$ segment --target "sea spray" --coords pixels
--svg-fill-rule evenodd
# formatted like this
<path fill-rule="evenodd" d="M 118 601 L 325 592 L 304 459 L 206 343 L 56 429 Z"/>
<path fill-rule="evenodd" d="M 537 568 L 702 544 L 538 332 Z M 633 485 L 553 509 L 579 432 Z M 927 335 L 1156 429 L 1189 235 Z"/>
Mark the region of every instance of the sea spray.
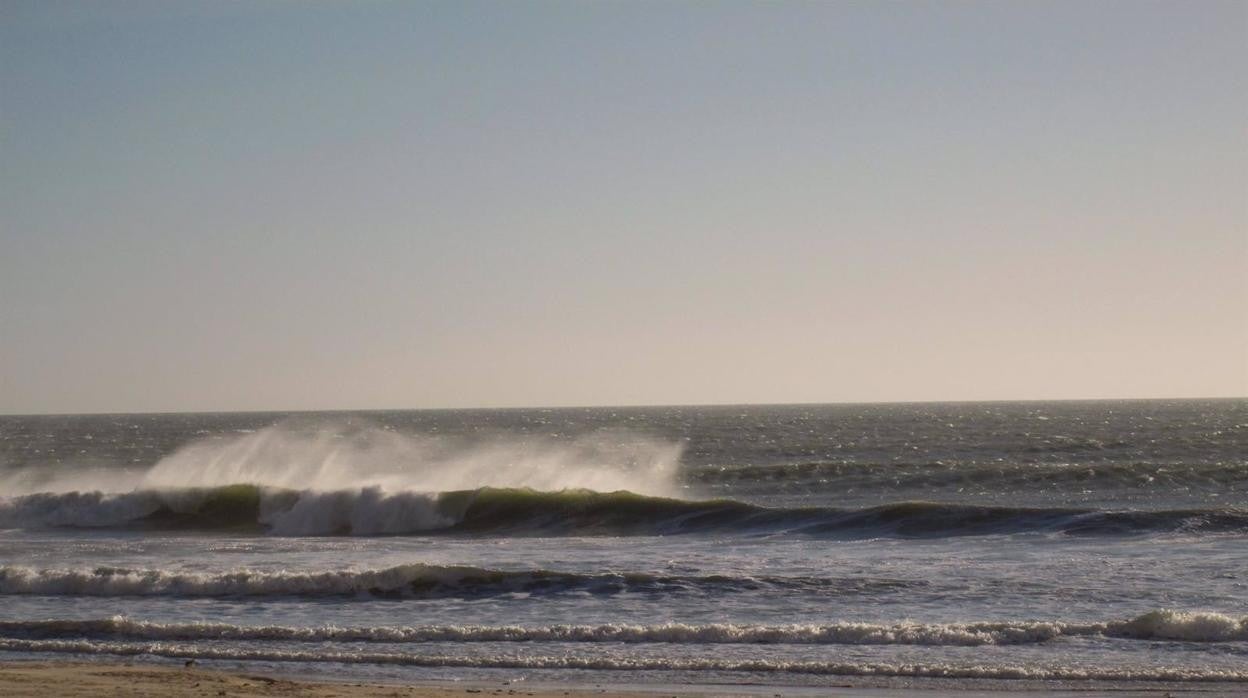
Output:
<path fill-rule="evenodd" d="M 41 493 L 92 492 L 118 493 L 142 490 L 186 490 L 245 484 L 284 489 L 329 491 L 375 487 L 386 492 L 410 491 L 431 493 L 487 487 L 519 487 L 550 491 L 579 488 L 600 491 L 627 490 L 648 495 L 672 496 L 678 493 L 677 472 L 683 445 L 618 428 L 592 430 L 570 436 L 485 433 L 475 436 L 402 433 L 357 418 L 351 420 L 291 418 L 252 432 L 207 435 L 190 442 L 145 469 L 129 464 L 109 468 L 52 463 L 0 472 L 0 491 L 9 496 Z"/>
<path fill-rule="evenodd" d="M 675 479 L 681 445 L 616 430 L 603 430 L 565 439 L 551 437 L 494 435 L 471 439 L 399 433 L 376 426 L 319 421 L 308 423 L 289 420 L 254 433 L 194 442 L 160 461 L 135 484 L 137 488 L 209 487 L 241 483 L 290 489 L 335 490 L 373 486 L 385 491 L 438 492 L 486 487 L 521 487 L 539 490 L 586 489 L 600 491 L 626 490 L 660 496 L 676 493 Z"/>

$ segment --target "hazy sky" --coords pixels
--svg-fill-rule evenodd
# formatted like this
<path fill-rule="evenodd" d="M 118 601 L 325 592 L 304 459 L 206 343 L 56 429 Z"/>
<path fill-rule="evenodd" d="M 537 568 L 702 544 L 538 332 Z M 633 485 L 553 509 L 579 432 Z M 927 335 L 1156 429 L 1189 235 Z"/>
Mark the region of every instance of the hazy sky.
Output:
<path fill-rule="evenodd" d="M 1248 4 L 1241 2 L 358 2 L 4 2 L 0 4 L 0 413 L 1248 395 Z"/>

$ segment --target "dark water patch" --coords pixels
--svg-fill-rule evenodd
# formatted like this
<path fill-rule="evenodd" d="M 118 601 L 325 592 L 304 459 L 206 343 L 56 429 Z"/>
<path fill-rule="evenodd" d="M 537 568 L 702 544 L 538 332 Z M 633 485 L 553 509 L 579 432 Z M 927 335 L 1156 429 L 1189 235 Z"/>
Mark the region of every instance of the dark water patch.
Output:
<path fill-rule="evenodd" d="M 385 492 L 372 488 L 329 492 L 282 490 L 236 485 L 223 488 L 143 491 L 112 495 L 97 493 L 42 494 L 0 500 L 0 525 L 18 528 L 70 526 L 99 528 L 269 532 L 282 535 L 464 535 L 494 537 L 718 535 L 796 535 L 851 539 L 877 537 L 927 538 L 1028 533 L 1084 535 L 1116 535 L 1248 533 L 1248 510 L 1236 507 L 1150 510 L 1112 510 L 1066 507 L 1024 507 L 908 501 L 863 508 L 811 507 L 784 508 L 766 507 L 729 499 L 687 500 L 647 496 L 624 491 L 605 493 L 582 490 L 544 492 L 526 489 L 485 488 L 445 493 Z"/>

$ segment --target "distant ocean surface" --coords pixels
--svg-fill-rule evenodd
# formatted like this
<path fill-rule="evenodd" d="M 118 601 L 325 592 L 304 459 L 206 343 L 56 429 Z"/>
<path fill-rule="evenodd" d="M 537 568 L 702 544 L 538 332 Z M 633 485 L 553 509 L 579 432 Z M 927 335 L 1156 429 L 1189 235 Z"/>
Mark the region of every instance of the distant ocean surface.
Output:
<path fill-rule="evenodd" d="M 0 417 L 0 660 L 41 658 L 182 662 L 364 680 L 441 680 L 798 686 L 1196 688 L 1229 695 L 1248 691 L 1248 400 L 1222 400 L 758 406 Z"/>

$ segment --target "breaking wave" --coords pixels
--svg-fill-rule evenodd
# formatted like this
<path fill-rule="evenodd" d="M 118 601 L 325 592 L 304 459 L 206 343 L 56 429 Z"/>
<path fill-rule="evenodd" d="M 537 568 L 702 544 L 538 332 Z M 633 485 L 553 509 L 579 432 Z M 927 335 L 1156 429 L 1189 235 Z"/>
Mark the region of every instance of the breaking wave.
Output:
<path fill-rule="evenodd" d="M 1124 667 L 1096 667 L 1053 665 L 910 663 L 782 660 L 613 656 L 579 656 L 571 654 L 527 656 L 515 654 L 475 656 L 435 655 L 422 653 L 337 651 L 328 649 L 298 650 L 217 647 L 162 643 L 99 642 L 82 640 L 50 640 L 0 639 L 0 651 L 9 652 L 128 656 L 151 656 L 182 659 L 282 662 L 325 662 L 420 667 L 453 667 L 476 668 L 687 671 L 854 676 L 962 678 L 1016 680 L 1092 680 L 1133 682 L 1156 681 L 1191 682 L 1248 682 L 1248 671 L 1235 669 L 1169 667 L 1152 665 Z"/>
<path fill-rule="evenodd" d="M 585 643 L 893 645 L 950 646 L 1013 645 L 1044 643 L 1061 637 L 1099 636 L 1119 639 L 1200 642 L 1248 642 L 1248 616 L 1238 618 L 1217 613 L 1158 610 L 1127 620 L 1097 622 L 1021 621 L 929 624 L 908 622 L 889 624 L 851 623 L 789 625 L 691 624 L 630 625 L 626 624 L 520 626 L 444 625 L 395 627 L 335 627 L 244 626 L 218 623 L 157 623 L 125 619 L 0 621 L 0 637 L 32 640 L 67 639 L 180 642 L 216 640 L 253 641 L 404 643 L 472 642 Z"/>
<path fill-rule="evenodd" d="M 898 579 L 853 577 L 840 579 L 782 576 L 671 575 L 630 572 L 579 573 L 547 570 L 498 570 L 467 566 L 410 564 L 375 570 L 353 570 L 310 572 L 237 570 L 219 573 L 180 572 L 109 567 L 89 569 L 40 569 L 18 566 L 0 566 L 0 595 L 89 596 L 101 597 L 154 596 L 189 598 L 237 597 L 303 597 L 420 598 L 481 597 L 508 594 L 551 594 L 573 592 L 607 595 L 621 593 L 690 593 L 715 594 L 773 589 L 816 592 L 831 595 L 886 593 L 925 584 Z"/>
<path fill-rule="evenodd" d="M 801 508 L 769 508 L 733 500 L 685 500 L 643 495 L 627 491 L 599 492 L 588 490 L 539 491 L 525 488 L 485 488 L 436 493 L 385 490 L 378 486 L 335 490 L 295 490 L 243 484 L 209 488 L 150 489 L 117 494 L 98 492 L 41 493 L 0 499 L 0 528 L 70 527 L 175 530 L 227 530 L 284 535 L 395 535 L 439 532 L 488 536 L 663 535 L 696 533 L 793 534 L 833 537 L 934 537 L 1020 533 L 1062 533 L 1072 535 L 1119 535 L 1161 533 L 1248 532 L 1248 510 L 1237 508 L 1114 511 L 1085 508 L 992 506 L 927 502 L 903 502 L 864 508 L 809 507 Z"/>

